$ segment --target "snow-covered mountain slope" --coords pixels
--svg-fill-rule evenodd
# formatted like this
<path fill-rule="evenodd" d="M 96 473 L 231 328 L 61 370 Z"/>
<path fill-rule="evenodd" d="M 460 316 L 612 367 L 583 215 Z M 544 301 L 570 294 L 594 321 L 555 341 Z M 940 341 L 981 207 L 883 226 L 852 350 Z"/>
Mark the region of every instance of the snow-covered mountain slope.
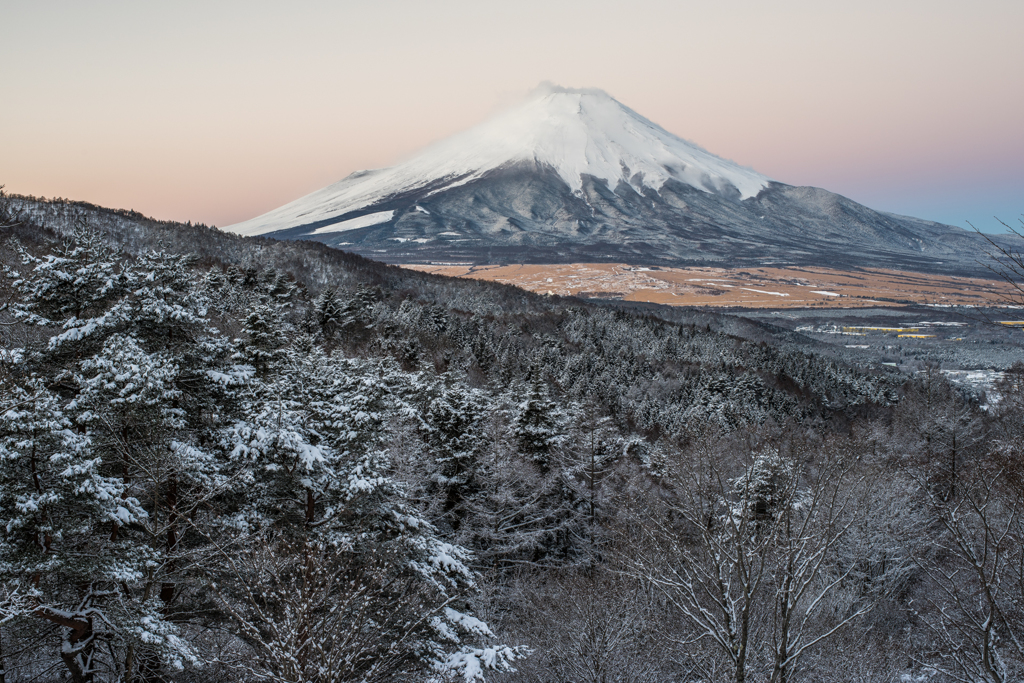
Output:
<path fill-rule="evenodd" d="M 482 124 L 433 145 L 407 161 L 387 169 L 360 172 L 266 214 L 226 229 L 246 235 L 256 235 L 323 221 L 379 204 L 386 199 L 428 187 L 430 196 L 479 179 L 496 170 L 526 163 L 552 169 L 574 194 L 581 194 L 586 175 L 602 181 L 613 190 L 621 180 L 643 194 L 646 189 L 659 191 L 670 178 L 706 192 L 745 198 L 756 196 L 770 182 L 766 176 L 716 156 L 649 121 L 600 90 L 563 88 L 543 84 L 519 106 Z"/>
<path fill-rule="evenodd" d="M 227 229 L 246 235 L 265 235 L 278 239 L 309 239 L 392 263 L 467 262 L 477 263 L 613 261 L 647 265 L 793 265 L 868 266 L 965 274 L 978 271 L 987 246 L 982 238 L 955 227 L 879 212 L 823 189 L 785 185 L 710 153 L 670 133 L 600 91 L 543 86 L 513 110 L 428 148 L 404 163 L 382 170 L 361 172 L 267 214 Z"/>

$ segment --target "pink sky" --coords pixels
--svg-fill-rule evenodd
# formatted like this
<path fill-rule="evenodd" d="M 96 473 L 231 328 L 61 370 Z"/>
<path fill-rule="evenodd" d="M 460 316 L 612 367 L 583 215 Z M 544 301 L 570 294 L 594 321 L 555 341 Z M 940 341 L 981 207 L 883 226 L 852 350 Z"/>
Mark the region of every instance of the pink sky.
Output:
<path fill-rule="evenodd" d="M 1020 0 L 811 2 L 539 1 L 495 2 L 382 0 L 372 3 L 39 2 L 4 8 L 0 49 L 0 182 L 11 192 L 80 199 L 169 219 L 224 225 L 251 218 L 358 170 L 388 165 L 432 142 L 480 121 L 545 80 L 569 86 L 598 87 L 669 130 L 785 183 L 822 186 L 872 206 L 963 226 L 968 219 L 989 229 L 993 213 L 1012 221 L 1024 212 L 1024 6 Z"/>

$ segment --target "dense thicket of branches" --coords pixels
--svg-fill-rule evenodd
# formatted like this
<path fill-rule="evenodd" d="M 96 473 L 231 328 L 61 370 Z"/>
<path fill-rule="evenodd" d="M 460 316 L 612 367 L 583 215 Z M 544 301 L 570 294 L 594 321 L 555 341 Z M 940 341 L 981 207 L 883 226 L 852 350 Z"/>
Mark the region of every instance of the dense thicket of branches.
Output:
<path fill-rule="evenodd" d="M 1016 681 L 1024 661 L 1021 430 L 1024 368 L 1008 372 L 993 406 L 983 410 L 931 368 L 915 379 L 874 372 L 803 352 L 768 333 L 700 313 L 674 313 L 672 321 L 479 282 L 452 280 L 393 268 L 313 244 L 244 239 L 201 226 L 167 224 L 88 206 L 20 199 L 0 202 L 3 264 L 0 375 L 0 681 L 334 681 L 487 679 L 517 681 Z"/>

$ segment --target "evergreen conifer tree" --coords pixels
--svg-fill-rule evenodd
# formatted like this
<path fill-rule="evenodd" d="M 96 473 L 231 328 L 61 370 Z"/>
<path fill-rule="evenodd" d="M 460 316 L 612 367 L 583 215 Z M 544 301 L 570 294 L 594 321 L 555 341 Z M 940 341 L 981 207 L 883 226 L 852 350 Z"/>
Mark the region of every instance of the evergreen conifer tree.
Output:
<path fill-rule="evenodd" d="M 527 457 L 546 473 L 554 466 L 554 455 L 563 438 L 562 429 L 562 414 L 558 407 L 550 398 L 547 387 L 541 380 L 538 372 L 534 369 L 527 398 L 517 406 L 513 428 L 517 446 L 520 452 Z"/>
<path fill-rule="evenodd" d="M 440 387 L 430 399 L 430 404 L 425 416 L 425 436 L 434 468 L 432 476 L 437 496 L 442 500 L 442 515 L 456 532 L 466 512 L 463 508 L 465 502 L 474 496 L 481 486 L 482 471 L 481 452 L 483 447 L 482 426 L 484 411 L 481 395 L 472 390 L 456 384 Z"/>
<path fill-rule="evenodd" d="M 284 347 L 287 342 L 281 314 L 275 305 L 265 297 L 261 297 L 251 308 L 243 323 L 243 330 L 247 338 L 244 345 L 244 359 L 254 367 L 259 377 L 273 373 L 288 355 Z"/>

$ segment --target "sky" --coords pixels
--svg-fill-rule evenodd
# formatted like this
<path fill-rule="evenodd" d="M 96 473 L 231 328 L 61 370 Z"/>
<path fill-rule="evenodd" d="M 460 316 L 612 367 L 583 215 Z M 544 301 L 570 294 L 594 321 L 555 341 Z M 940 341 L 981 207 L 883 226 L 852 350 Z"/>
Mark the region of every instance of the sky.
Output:
<path fill-rule="evenodd" d="M 0 182 L 8 192 L 79 200 L 142 212 L 157 218 L 225 226 L 256 216 L 360 170 L 393 165 L 426 145 L 473 125 L 511 105 L 544 80 L 570 87 L 597 87 L 677 135 L 785 183 L 823 187 L 878 209 L 989 231 L 1000 229 L 994 215 L 1016 226 L 1024 210 L 1024 15 L 1022 0 L 842 0 L 721 0 L 618 0 L 484 0 L 280 2 L 107 2 L 80 0 L 3 0 L 0 51 Z"/>

